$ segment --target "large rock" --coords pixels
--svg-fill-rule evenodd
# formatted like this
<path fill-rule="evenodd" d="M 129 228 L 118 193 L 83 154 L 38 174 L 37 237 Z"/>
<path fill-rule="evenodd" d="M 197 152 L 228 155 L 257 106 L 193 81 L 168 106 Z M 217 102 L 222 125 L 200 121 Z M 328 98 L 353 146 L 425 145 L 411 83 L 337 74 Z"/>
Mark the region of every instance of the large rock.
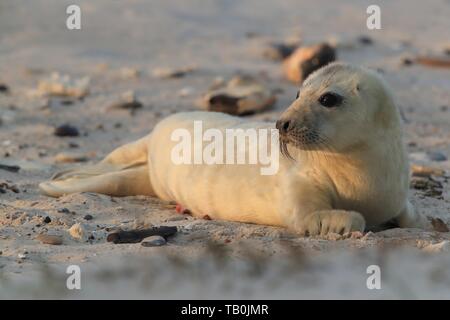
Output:
<path fill-rule="evenodd" d="M 299 48 L 286 59 L 283 64 L 283 70 L 287 79 L 298 84 L 302 83 L 306 79 L 308 75 L 320 68 L 336 60 L 336 50 L 331 46 L 325 43 L 312 46 L 302 47 Z"/>

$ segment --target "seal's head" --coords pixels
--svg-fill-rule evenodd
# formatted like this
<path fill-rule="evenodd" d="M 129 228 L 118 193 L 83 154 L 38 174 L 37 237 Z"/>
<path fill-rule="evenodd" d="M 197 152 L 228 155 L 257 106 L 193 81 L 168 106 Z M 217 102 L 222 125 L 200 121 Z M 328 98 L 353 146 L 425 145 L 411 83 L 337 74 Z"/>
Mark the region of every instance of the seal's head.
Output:
<path fill-rule="evenodd" d="M 341 63 L 332 63 L 311 74 L 302 85 L 296 99 L 291 105 L 281 116 L 276 125 L 280 132 L 281 151 L 289 156 L 287 144 L 303 150 L 325 150 L 342 153 L 371 143 L 376 139 L 383 138 L 383 132 L 399 129 L 400 117 L 398 111 L 395 107 L 391 94 L 380 77 L 374 72 L 363 68 Z"/>

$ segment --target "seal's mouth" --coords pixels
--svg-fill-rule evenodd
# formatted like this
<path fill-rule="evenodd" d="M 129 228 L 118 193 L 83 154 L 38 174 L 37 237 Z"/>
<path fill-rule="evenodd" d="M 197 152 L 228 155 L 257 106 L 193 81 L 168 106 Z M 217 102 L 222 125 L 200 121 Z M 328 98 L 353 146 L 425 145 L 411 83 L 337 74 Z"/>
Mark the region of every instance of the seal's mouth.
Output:
<path fill-rule="evenodd" d="M 280 133 L 279 143 L 280 147 L 280 151 L 282 155 L 288 158 L 293 159 L 288 149 L 288 145 L 291 145 L 296 148 L 302 150 L 309 151 L 322 149 L 324 145 L 325 139 L 321 138 L 320 134 L 315 130 L 310 128 L 304 127 L 300 127 L 302 128 L 292 130 L 288 132 Z"/>

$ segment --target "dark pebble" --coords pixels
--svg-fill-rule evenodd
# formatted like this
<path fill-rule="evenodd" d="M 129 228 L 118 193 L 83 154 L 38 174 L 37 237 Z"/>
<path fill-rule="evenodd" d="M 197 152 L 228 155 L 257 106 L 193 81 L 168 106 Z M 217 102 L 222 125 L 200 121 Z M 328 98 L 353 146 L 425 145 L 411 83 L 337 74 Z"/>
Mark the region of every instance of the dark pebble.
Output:
<path fill-rule="evenodd" d="M 448 232 L 450 231 L 448 227 L 445 223 L 444 221 L 439 218 L 432 218 L 431 222 L 433 227 L 435 231 L 442 232 Z"/>
<path fill-rule="evenodd" d="M 60 103 L 62 105 L 70 105 L 74 104 L 74 101 L 69 99 L 63 99 L 65 100 L 61 100 Z"/>
<path fill-rule="evenodd" d="M 84 216 L 84 219 L 87 220 L 92 220 L 93 218 L 93 216 L 89 214 L 88 214 Z"/>
<path fill-rule="evenodd" d="M 140 102 L 135 100 L 135 101 L 118 102 L 113 104 L 108 108 L 113 109 L 117 109 L 134 110 L 139 109 L 143 107 L 143 104 Z"/>
<path fill-rule="evenodd" d="M 8 93 L 9 92 L 9 88 L 8 86 L 4 84 L 0 84 L 0 92 L 4 93 Z"/>
<path fill-rule="evenodd" d="M 75 127 L 68 124 L 65 124 L 55 128 L 54 134 L 57 136 L 62 137 L 72 137 L 79 136 L 79 130 Z"/>
<path fill-rule="evenodd" d="M 8 165 L 0 164 L 0 169 L 1 169 L 12 172 L 18 172 L 20 169 L 20 167 L 16 165 Z"/>
<path fill-rule="evenodd" d="M 413 64 L 413 60 L 409 58 L 403 58 L 402 61 L 402 65 L 407 66 L 411 65 Z"/>
<path fill-rule="evenodd" d="M 427 155 L 430 160 L 439 162 L 440 161 L 445 161 L 447 160 L 447 156 L 444 154 L 440 152 L 436 151 L 430 151 L 432 152 L 427 152 Z"/>
<path fill-rule="evenodd" d="M 364 35 L 358 38 L 358 41 L 362 44 L 366 45 L 370 45 L 373 44 L 373 40 L 369 37 Z"/>
<path fill-rule="evenodd" d="M 46 216 L 43 221 L 45 223 L 50 223 L 51 222 L 51 218 L 48 216 Z"/>

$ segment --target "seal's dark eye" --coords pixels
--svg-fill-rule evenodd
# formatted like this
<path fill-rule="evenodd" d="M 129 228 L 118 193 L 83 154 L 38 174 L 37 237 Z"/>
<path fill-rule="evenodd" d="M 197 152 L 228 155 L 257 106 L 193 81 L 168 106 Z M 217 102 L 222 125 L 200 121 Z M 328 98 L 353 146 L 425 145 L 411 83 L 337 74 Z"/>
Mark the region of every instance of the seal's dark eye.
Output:
<path fill-rule="evenodd" d="M 318 100 L 319 103 L 323 106 L 329 108 L 335 107 L 341 104 L 342 100 L 343 100 L 342 96 L 339 95 L 335 93 L 327 92 L 328 93 L 324 93 Z"/>
<path fill-rule="evenodd" d="M 298 99 L 300 95 L 300 91 L 297 91 L 296 98 L 294 99 Z"/>

